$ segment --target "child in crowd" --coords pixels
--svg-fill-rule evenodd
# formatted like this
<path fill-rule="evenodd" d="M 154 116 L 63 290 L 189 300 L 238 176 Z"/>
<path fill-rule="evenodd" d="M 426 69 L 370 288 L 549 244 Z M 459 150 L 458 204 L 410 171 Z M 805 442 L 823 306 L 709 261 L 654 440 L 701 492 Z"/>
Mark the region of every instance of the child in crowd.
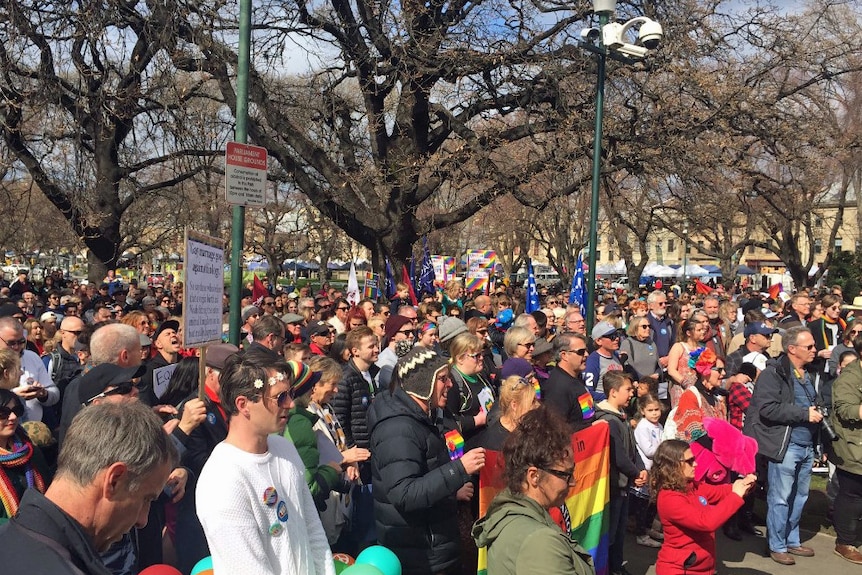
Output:
<path fill-rule="evenodd" d="M 634 432 L 637 450 L 645 469 L 649 472 L 652 466 L 653 455 L 661 442 L 663 427 L 660 421 L 662 415 L 663 405 L 655 395 L 648 393 L 637 398 L 637 404 L 640 417 Z M 636 540 L 639 545 L 656 548 L 661 546 L 664 537 L 662 533 L 651 528 L 656 515 L 656 505 L 650 501 L 650 495 L 648 485 L 633 488 L 632 508 L 636 519 Z"/>
<path fill-rule="evenodd" d="M 634 436 L 634 431 L 627 420 L 625 410 L 634 392 L 631 376 L 623 371 L 608 371 L 602 377 L 602 385 L 606 398 L 596 405 L 596 420 L 606 420 L 610 426 L 610 468 L 609 483 L 610 487 L 609 516 L 609 570 L 612 575 L 629 575 L 623 565 L 624 543 L 629 504 L 628 499 L 629 487 L 644 487 L 649 476 L 637 452 Z"/>

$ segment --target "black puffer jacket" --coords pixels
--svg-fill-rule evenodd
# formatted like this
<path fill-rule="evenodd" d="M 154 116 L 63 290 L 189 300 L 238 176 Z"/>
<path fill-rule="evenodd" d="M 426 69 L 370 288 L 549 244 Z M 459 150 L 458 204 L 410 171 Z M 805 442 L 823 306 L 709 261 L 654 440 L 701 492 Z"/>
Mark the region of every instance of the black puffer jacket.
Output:
<path fill-rule="evenodd" d="M 430 418 L 404 390 L 398 387 L 394 393 L 384 392 L 376 398 L 369 412 L 374 506 L 378 539 L 382 545 L 392 550 L 400 558 L 404 575 L 423 575 L 442 572 L 459 562 L 460 553 L 456 492 L 469 479 L 460 460 L 451 461 L 443 437 Z"/>
<path fill-rule="evenodd" d="M 351 359 L 344 367 L 342 380 L 338 383 L 338 392 L 331 403 L 336 416 L 344 431 L 348 447 L 357 446 L 361 448 L 368 448 L 369 440 L 369 430 L 367 422 L 367 412 L 378 389 L 376 383 L 379 370 L 376 365 L 371 364 L 369 372 L 376 385 L 371 386 Z"/>

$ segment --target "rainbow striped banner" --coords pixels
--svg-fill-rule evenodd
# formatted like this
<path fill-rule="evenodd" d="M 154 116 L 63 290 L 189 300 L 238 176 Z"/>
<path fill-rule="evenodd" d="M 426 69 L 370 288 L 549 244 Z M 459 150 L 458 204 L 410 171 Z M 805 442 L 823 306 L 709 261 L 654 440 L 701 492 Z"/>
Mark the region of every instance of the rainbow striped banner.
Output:
<path fill-rule="evenodd" d="M 609 427 L 605 425 L 594 425 L 572 435 L 572 446 L 574 455 L 576 484 L 571 490 L 564 506 L 549 512 L 558 525 L 591 554 L 597 575 L 608 575 L 609 521 L 608 511 L 609 499 L 609 472 L 610 456 Z M 505 488 L 502 453 L 486 450 L 486 465 L 480 472 L 479 493 L 479 517 L 485 515 L 494 497 Z M 487 548 L 479 548 L 477 575 L 487 575 Z"/>
<path fill-rule="evenodd" d="M 492 275 L 497 264 L 497 258 L 495 250 L 471 250 L 467 252 L 467 270 L 465 284 L 466 291 L 470 292 L 478 290 L 485 291 L 488 289 L 490 275 Z"/>
<path fill-rule="evenodd" d="M 375 301 L 383 296 L 380 287 L 379 274 L 366 271 L 363 292 L 363 298 L 369 298 Z"/>
<path fill-rule="evenodd" d="M 441 255 L 431 255 L 431 260 L 435 276 L 435 282 L 438 282 L 441 286 L 450 280 L 455 279 L 456 275 L 456 261 L 454 257 Z"/>

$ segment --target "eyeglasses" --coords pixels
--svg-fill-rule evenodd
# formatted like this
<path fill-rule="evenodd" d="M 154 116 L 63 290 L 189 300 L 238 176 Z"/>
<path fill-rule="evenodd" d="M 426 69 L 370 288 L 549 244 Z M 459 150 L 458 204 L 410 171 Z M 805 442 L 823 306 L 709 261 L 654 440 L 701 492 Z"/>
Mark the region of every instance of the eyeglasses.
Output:
<path fill-rule="evenodd" d="M 289 389 L 280 393 L 276 396 L 269 396 L 269 398 L 275 400 L 277 405 L 281 409 L 289 409 L 292 405 L 294 398 L 293 394 Z"/>
<path fill-rule="evenodd" d="M 648 329 L 650 328 L 649 324 L 643 324 L 638 326 L 639 329 Z"/>
<path fill-rule="evenodd" d="M 21 418 L 23 416 L 25 409 L 23 405 L 17 404 L 14 407 L 0 406 L 0 420 L 8 420 L 10 416 L 14 413 L 17 418 Z"/>
<path fill-rule="evenodd" d="M 817 348 L 815 344 L 805 346 L 797 345 L 794 347 L 800 347 L 806 349 L 807 351 L 811 351 Z"/>
<path fill-rule="evenodd" d="M 862 330 L 852 330 L 848 333 L 852 336 L 854 336 L 854 337 L 859 335 L 862 334 Z"/>
<path fill-rule="evenodd" d="M 8 341 L 0 337 L 0 341 L 1 341 L 9 347 L 20 346 L 24 346 L 27 342 L 28 341 L 24 338 L 20 338 L 22 339 Z"/>
<path fill-rule="evenodd" d="M 568 349 L 560 350 L 563 352 L 572 353 L 577 354 L 577 355 L 582 357 L 586 355 L 588 351 L 586 347 L 585 348 L 575 349 Z"/>
<path fill-rule="evenodd" d="M 488 330 L 487 328 L 485 329 L 477 329 L 476 332 L 478 334 L 486 335 L 488 334 Z"/>
<path fill-rule="evenodd" d="M 665 307 L 667 304 L 667 302 L 666 301 L 663 301 L 659 302 L 654 302 L 654 305 L 661 307 Z"/>
<path fill-rule="evenodd" d="M 82 330 L 61 330 L 61 331 L 75 335 L 76 337 L 80 335 L 82 332 Z"/>
<path fill-rule="evenodd" d="M 396 333 L 399 333 L 407 336 L 414 335 L 414 334 L 413 330 L 400 330 Z"/>
<path fill-rule="evenodd" d="M 466 353 L 465 355 L 470 358 L 476 360 L 476 359 L 480 359 L 482 358 L 482 354 L 481 352 L 478 352 L 474 353 Z"/>
<path fill-rule="evenodd" d="M 537 378 L 535 376 L 532 372 L 526 376 L 518 378 L 510 387 L 513 391 L 522 386 L 527 386 L 533 388 L 537 400 L 541 401 L 542 398 L 541 393 L 541 388 Z"/>
<path fill-rule="evenodd" d="M 693 467 L 696 462 L 696 458 L 694 457 L 690 457 L 690 458 L 682 459 L 679 461 Z"/>
<path fill-rule="evenodd" d="M 535 347 L 535 343 L 534 342 L 531 342 L 527 343 L 520 343 L 516 344 L 519 346 L 523 346 L 528 349 L 532 349 Z"/>
<path fill-rule="evenodd" d="M 575 467 L 565 470 L 559 470 L 550 468 L 540 467 L 539 469 L 560 479 L 569 483 L 574 483 L 574 475 Z"/>
<path fill-rule="evenodd" d="M 717 367 L 717 366 L 712 368 L 712 371 L 715 371 L 721 374 L 722 374 L 726 373 L 726 369 L 723 367 Z"/>
<path fill-rule="evenodd" d="M 85 405 L 88 405 L 97 399 L 113 395 L 128 395 L 136 386 L 135 382 L 130 381 L 117 384 L 115 388 L 101 393 L 92 397 L 84 402 Z"/>
<path fill-rule="evenodd" d="M 341 311 L 347 311 L 351 308 L 343 306 L 340 306 L 336 308 L 336 310 Z"/>
<path fill-rule="evenodd" d="M 275 304 L 275 302 L 273 301 L 271 302 L 264 302 L 263 306 L 264 305 L 267 306 L 274 306 Z"/>

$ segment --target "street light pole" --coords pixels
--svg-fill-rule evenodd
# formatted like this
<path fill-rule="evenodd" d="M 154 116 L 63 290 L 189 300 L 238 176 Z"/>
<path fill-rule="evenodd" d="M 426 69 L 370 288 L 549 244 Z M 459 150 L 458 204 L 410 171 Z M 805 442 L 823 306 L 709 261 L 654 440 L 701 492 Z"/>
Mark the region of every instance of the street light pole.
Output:
<path fill-rule="evenodd" d="M 592 165 L 591 200 L 588 261 L 586 316 L 586 330 L 587 334 L 591 333 L 594 322 L 596 272 L 597 258 L 597 230 L 599 206 L 603 113 L 604 105 L 604 92 L 606 61 L 607 55 L 600 35 L 596 52 L 597 62 L 596 108 Z M 597 0 L 594 4 L 594 8 L 599 18 L 599 30 L 603 29 L 607 25 L 615 7 L 615 2 L 610 3 L 606 2 L 602 3 Z"/>
<path fill-rule="evenodd" d="M 683 233 L 684 246 L 683 263 L 683 283 L 683 291 L 686 291 L 687 285 L 688 246 L 688 228 L 684 226 Z"/>

